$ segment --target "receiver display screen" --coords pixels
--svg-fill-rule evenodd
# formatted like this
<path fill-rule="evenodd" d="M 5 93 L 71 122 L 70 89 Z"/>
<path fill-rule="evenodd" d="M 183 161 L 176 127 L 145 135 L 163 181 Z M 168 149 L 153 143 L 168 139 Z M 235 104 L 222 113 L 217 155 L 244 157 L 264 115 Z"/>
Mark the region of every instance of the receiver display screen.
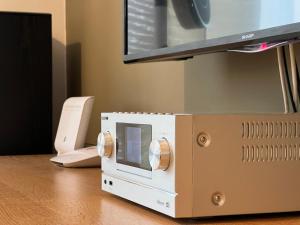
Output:
<path fill-rule="evenodd" d="M 149 148 L 152 138 L 152 126 L 150 125 L 133 124 L 121 123 L 117 123 L 117 163 L 135 167 L 147 170 L 152 170 L 148 158 L 149 152 Z"/>
<path fill-rule="evenodd" d="M 126 157 L 129 162 L 140 164 L 142 163 L 141 144 L 141 128 L 131 127 L 126 127 L 125 129 L 125 133 L 126 151 Z"/>

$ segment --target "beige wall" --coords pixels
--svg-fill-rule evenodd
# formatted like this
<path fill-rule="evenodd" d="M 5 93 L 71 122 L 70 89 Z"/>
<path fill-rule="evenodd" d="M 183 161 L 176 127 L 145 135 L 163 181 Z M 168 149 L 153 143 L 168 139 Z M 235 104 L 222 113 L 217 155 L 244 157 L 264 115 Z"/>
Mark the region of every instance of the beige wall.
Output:
<path fill-rule="evenodd" d="M 226 53 L 218 53 L 198 56 L 193 59 L 185 63 L 185 111 L 191 113 L 228 113 L 251 112 L 283 112 L 283 100 L 280 83 L 277 59 L 276 50 L 272 50 L 267 52 L 256 54 Z M 300 58 L 300 45 L 296 45 L 296 50 L 298 58 Z"/>
<path fill-rule="evenodd" d="M 73 93 L 77 94 L 97 96 L 94 108 L 87 141 L 89 143 L 95 143 L 100 127 L 100 112 L 115 111 L 144 111 L 151 112 L 155 111 L 164 112 L 182 112 L 184 109 L 184 66 L 182 62 L 137 64 L 133 65 L 123 65 L 122 60 L 122 1 L 118 0 L 109 1 L 89 0 L 66 0 L 67 12 L 67 39 L 69 56 L 68 57 L 71 63 L 70 76 L 75 76 L 79 81 L 71 81 L 78 85 L 80 78 L 83 83 Z M 82 74 L 76 74 L 79 68 Z"/>
<path fill-rule="evenodd" d="M 55 135 L 62 105 L 66 97 L 66 37 L 65 0 L 4 0 L 0 0 L 0 5 L 1 11 L 39 12 L 48 13 L 52 14 L 52 22 L 53 44 L 53 101 L 54 127 L 53 131 Z"/>

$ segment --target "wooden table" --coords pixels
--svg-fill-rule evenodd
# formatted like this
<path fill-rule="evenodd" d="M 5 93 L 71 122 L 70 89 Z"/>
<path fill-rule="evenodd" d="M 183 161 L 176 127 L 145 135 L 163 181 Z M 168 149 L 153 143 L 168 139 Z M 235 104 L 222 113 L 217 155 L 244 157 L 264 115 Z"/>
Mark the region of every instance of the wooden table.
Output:
<path fill-rule="evenodd" d="M 156 225 L 163 224 L 167 225 L 172 224 L 216 224 L 223 225 L 252 224 L 257 225 L 261 224 L 265 225 L 274 224 L 300 224 L 300 213 L 296 214 L 284 214 L 268 216 L 229 217 L 225 218 L 197 219 L 186 220 L 186 219 L 175 220 L 153 211 L 122 199 L 100 191 L 100 169 L 68 169 L 55 166 L 49 162 L 50 155 L 44 156 L 28 156 L 0 157 L 0 224 L 7 225 L 60 225 L 64 224 L 71 225 L 94 225 L 98 224 L 109 225 Z"/>

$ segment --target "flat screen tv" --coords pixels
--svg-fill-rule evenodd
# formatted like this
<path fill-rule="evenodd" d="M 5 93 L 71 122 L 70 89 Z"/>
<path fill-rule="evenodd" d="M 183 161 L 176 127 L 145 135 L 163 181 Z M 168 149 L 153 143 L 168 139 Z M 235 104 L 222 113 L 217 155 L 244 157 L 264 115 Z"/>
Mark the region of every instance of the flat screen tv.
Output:
<path fill-rule="evenodd" d="M 124 45 L 124 63 L 144 61 L 152 61 L 187 58 L 199 54 L 229 50 L 249 45 L 261 43 L 271 43 L 289 40 L 298 40 L 300 36 L 300 0 L 124 0 L 124 28 L 125 32 Z"/>

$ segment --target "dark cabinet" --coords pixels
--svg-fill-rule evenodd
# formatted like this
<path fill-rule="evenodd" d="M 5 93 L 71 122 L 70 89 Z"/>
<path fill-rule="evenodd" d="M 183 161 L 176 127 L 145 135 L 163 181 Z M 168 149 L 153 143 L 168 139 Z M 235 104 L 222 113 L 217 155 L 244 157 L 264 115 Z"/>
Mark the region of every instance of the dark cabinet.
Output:
<path fill-rule="evenodd" d="M 0 12 L 0 106 L 0 155 L 40 154 L 52 152 L 52 52 L 51 15 L 46 14 L 12 13 Z"/>

